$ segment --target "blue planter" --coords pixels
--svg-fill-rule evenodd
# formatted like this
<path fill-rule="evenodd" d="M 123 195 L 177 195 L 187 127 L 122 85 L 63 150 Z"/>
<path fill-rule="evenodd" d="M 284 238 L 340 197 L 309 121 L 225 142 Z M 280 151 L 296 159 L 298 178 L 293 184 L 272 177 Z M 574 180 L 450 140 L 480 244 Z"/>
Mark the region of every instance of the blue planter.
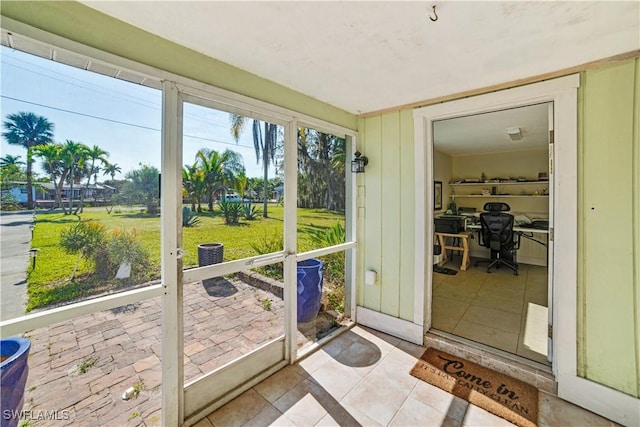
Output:
<path fill-rule="evenodd" d="M 297 267 L 297 322 L 308 322 L 314 319 L 317 315 L 320 308 L 323 282 L 323 263 L 317 259 L 311 259 L 298 262 Z"/>
<path fill-rule="evenodd" d="M 27 360 L 30 348 L 30 341 L 24 338 L 15 337 L 0 340 L 0 353 L 2 360 L 0 364 L 0 383 L 1 397 L 0 406 L 2 409 L 0 416 L 2 427 L 14 427 L 18 425 L 19 419 L 18 413 L 22 410 L 24 399 L 24 391 L 28 373 L 28 367 Z"/>

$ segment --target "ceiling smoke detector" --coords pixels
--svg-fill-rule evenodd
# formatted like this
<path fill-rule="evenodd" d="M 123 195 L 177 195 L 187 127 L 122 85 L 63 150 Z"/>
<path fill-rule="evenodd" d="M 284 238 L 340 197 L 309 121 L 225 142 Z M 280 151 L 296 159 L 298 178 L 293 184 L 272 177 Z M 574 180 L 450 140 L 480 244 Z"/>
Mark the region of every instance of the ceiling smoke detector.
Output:
<path fill-rule="evenodd" d="M 506 132 L 509 137 L 512 141 L 517 141 L 522 139 L 522 135 L 521 130 L 519 127 L 508 127 L 510 128 L 506 128 Z"/>

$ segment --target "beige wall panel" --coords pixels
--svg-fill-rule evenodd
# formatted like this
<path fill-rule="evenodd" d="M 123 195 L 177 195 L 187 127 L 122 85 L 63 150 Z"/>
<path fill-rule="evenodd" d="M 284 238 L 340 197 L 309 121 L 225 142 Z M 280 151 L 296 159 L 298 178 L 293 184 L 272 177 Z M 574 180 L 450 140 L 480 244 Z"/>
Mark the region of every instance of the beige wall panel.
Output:
<path fill-rule="evenodd" d="M 378 159 L 384 172 L 384 177 L 381 181 L 381 218 L 382 228 L 380 232 L 381 236 L 381 269 L 380 273 L 381 299 L 381 312 L 395 317 L 399 317 L 400 253 L 400 211 L 401 207 L 400 162 L 400 112 L 393 112 L 381 116 L 381 155 Z"/>
<path fill-rule="evenodd" d="M 639 147 L 637 135 L 633 136 L 634 122 L 638 120 L 638 105 L 633 93 L 637 78 L 635 61 L 629 61 L 619 65 L 586 72 L 584 88 L 583 133 L 583 157 L 578 160 L 581 164 L 583 193 L 581 211 L 583 259 L 578 260 L 583 269 L 578 285 L 584 288 L 580 294 L 584 297 L 579 302 L 584 313 L 583 336 L 579 351 L 584 352 L 583 369 L 587 378 L 637 397 L 640 381 L 637 368 L 638 348 L 638 310 L 637 301 L 638 283 L 634 268 L 638 269 L 638 254 L 634 252 L 639 234 L 640 221 L 634 207 L 640 190 L 634 182 L 634 162 L 636 167 Z"/>
<path fill-rule="evenodd" d="M 401 201 L 400 208 L 400 281 L 399 287 L 400 297 L 400 318 L 407 320 L 413 320 L 415 275 L 414 271 L 415 257 L 415 232 L 414 228 L 415 220 L 415 196 L 416 192 L 415 185 L 414 130 L 412 110 L 401 110 L 400 115 L 400 188 Z"/>
<path fill-rule="evenodd" d="M 374 286 L 363 284 L 363 306 L 372 310 L 381 311 L 381 284 L 382 273 L 382 233 L 382 210 L 383 196 L 381 192 L 381 186 L 383 169 L 382 148 L 382 122 L 381 115 L 365 119 L 364 127 L 366 138 L 363 145 L 364 149 L 362 153 L 370 158 L 369 164 L 366 168 L 366 172 L 357 178 L 364 183 L 365 198 L 364 203 L 364 234 L 360 235 L 359 239 L 367 244 L 359 247 L 364 254 L 363 264 L 364 270 L 373 269 L 378 273 L 378 280 Z"/>

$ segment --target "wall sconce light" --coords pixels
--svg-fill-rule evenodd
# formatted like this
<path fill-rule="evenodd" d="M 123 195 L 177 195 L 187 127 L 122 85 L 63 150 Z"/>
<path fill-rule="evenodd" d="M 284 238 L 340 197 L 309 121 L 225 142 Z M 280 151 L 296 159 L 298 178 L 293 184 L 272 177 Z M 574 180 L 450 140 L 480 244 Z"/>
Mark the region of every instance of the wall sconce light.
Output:
<path fill-rule="evenodd" d="M 521 130 L 519 127 L 508 127 L 510 128 L 506 128 L 506 132 L 510 139 L 513 141 L 521 140 L 522 139 L 522 135 Z"/>
<path fill-rule="evenodd" d="M 368 163 L 368 159 L 366 156 L 362 156 L 360 152 L 356 151 L 354 154 L 355 158 L 354 159 L 351 163 L 351 169 L 352 173 L 364 173 L 365 171 L 365 167 Z"/>

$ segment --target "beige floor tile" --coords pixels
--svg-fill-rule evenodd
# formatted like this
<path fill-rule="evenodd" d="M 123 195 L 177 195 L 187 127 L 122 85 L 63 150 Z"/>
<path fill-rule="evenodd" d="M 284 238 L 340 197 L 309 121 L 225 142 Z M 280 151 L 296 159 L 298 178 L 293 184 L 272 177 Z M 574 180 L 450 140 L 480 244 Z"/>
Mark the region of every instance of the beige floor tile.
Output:
<path fill-rule="evenodd" d="M 525 304 L 530 303 L 532 303 L 546 307 L 548 304 L 548 299 L 547 295 L 533 295 L 529 296 L 525 296 Z"/>
<path fill-rule="evenodd" d="M 391 421 L 395 414 L 400 408 L 411 391 L 411 388 L 407 389 L 398 387 L 392 383 L 389 383 L 388 378 L 382 375 L 374 375 L 373 371 L 349 393 L 345 397 L 341 402 L 350 406 L 360 413 L 365 414 L 376 422 L 382 425 L 386 425 Z M 403 370 L 396 373 L 395 377 L 407 376 L 409 371 Z"/>
<path fill-rule="evenodd" d="M 296 386 L 306 378 L 297 372 L 296 368 L 292 366 L 288 366 L 271 376 L 254 387 L 257 392 L 270 402 L 272 403 Z"/>
<path fill-rule="evenodd" d="M 611 421 L 584 409 L 544 392 L 539 392 L 539 408 L 538 421 L 540 427 L 547 426 L 551 427 L 571 424 L 571 425 L 584 427 L 613 426 L 618 425 Z"/>
<path fill-rule="evenodd" d="M 469 339 L 506 351 L 513 353 L 517 352 L 518 334 L 516 333 L 512 333 L 471 322 L 461 320 L 453 333 L 456 335 Z"/>
<path fill-rule="evenodd" d="M 383 350 L 375 343 L 360 336 L 353 334 L 358 338 L 355 341 L 347 342 L 343 350 L 332 356 L 335 361 L 349 367 L 356 368 L 363 368 L 357 370 L 363 374 L 367 372 L 377 364 L 383 357 Z M 390 348 L 385 348 L 385 355 L 390 351 Z"/>
<path fill-rule="evenodd" d="M 447 332 L 452 332 L 455 327 L 464 314 L 470 304 L 470 301 L 461 301 L 443 297 L 433 296 L 433 308 L 432 321 L 435 328 Z"/>
<path fill-rule="evenodd" d="M 459 282 L 448 281 L 443 283 L 442 283 L 434 290 L 433 295 L 436 296 L 444 297 L 458 301 L 465 302 L 472 301 L 478 291 L 482 287 L 482 283 L 478 282 L 474 284 Z"/>
<path fill-rule="evenodd" d="M 518 291 L 523 292 L 526 287 L 526 279 L 519 276 L 504 276 L 500 277 L 492 274 L 488 274 L 486 279 L 483 283 L 482 289 L 491 291 L 506 292 L 510 292 Z"/>
<path fill-rule="evenodd" d="M 548 331 L 548 311 L 546 306 L 537 305 L 532 303 L 528 303 L 524 311 L 519 335 L 518 346 L 516 354 L 543 364 L 548 364 L 547 357 L 547 351 L 548 343 L 547 339 Z"/>
<path fill-rule="evenodd" d="M 486 307 L 499 309 L 513 313 L 518 314 L 522 312 L 524 305 L 524 300 L 520 295 L 486 294 L 486 293 L 476 297 L 472 302 L 474 305 L 478 305 Z"/>
<path fill-rule="evenodd" d="M 446 415 L 436 410 L 432 407 L 410 397 L 396 414 L 389 424 L 391 426 L 399 426 L 403 427 L 410 426 L 439 426 L 456 427 L 460 425 L 460 421 L 446 416 Z"/>
<path fill-rule="evenodd" d="M 272 405 L 268 405 L 262 409 L 259 413 L 248 421 L 245 426 L 249 427 L 256 426 L 294 426 L 295 424 L 274 407 Z"/>
<path fill-rule="evenodd" d="M 466 311 L 461 321 L 471 322 L 486 326 L 495 329 L 516 334 L 520 333 L 521 319 L 521 314 L 483 306 L 472 304 Z"/>
<path fill-rule="evenodd" d="M 401 341 L 397 348 L 412 356 L 416 359 L 422 355 L 427 348 L 416 344 L 405 341 Z"/>
<path fill-rule="evenodd" d="M 325 364 L 333 359 L 330 355 L 321 349 L 307 356 L 299 362 L 298 361 L 298 366 L 304 370 L 308 375 L 310 375 Z"/>
<path fill-rule="evenodd" d="M 419 380 L 415 377 L 404 373 L 409 373 L 418 359 L 410 355 L 401 350 L 396 348 L 385 358 L 368 374 L 367 378 L 379 380 L 380 384 L 384 383 L 388 387 L 403 390 L 403 394 L 408 395 L 410 391 Z"/>
<path fill-rule="evenodd" d="M 334 411 L 326 414 L 316 425 L 317 426 L 360 427 L 363 426 L 380 426 L 380 424 L 363 414 L 344 404 L 339 407 L 340 410 Z"/>
<path fill-rule="evenodd" d="M 342 402 L 342 405 L 351 417 L 356 420 L 357 424 L 355 425 L 356 427 L 365 426 L 377 427 L 382 425 L 367 415 L 359 411 L 346 403 Z M 346 423 L 345 423 L 341 425 L 351 425 Z"/>
<path fill-rule="evenodd" d="M 460 318 L 454 318 L 450 316 L 446 313 L 438 313 L 434 310 L 432 318 L 432 327 L 437 330 L 449 333 L 453 333 L 453 331 L 459 322 Z"/>
<path fill-rule="evenodd" d="M 513 424 L 504 419 L 497 416 L 485 410 L 470 404 L 463 420 L 462 426 L 475 427 L 486 427 L 490 426 L 501 427 L 511 427 Z"/>
<path fill-rule="evenodd" d="M 250 389 L 208 416 L 209 421 L 215 426 L 223 426 L 227 427 L 242 426 L 266 407 L 270 405 L 268 401 L 253 389 Z"/>
<path fill-rule="evenodd" d="M 341 399 L 362 380 L 362 375 L 352 368 L 337 362 L 332 363 L 328 363 L 314 372 L 312 380 L 322 387 L 328 393 L 335 399 L 339 401 Z"/>
<path fill-rule="evenodd" d="M 437 387 L 422 381 L 419 381 L 414 388 L 410 396 L 410 398 L 430 406 L 439 412 L 454 420 L 461 422 L 467 409 L 468 402 L 449 393 Z"/>
<path fill-rule="evenodd" d="M 273 403 L 272 405 L 296 425 L 313 425 L 319 421 L 327 412 L 327 406 L 335 406 L 337 403 L 322 387 L 312 381 L 307 379 L 288 392 Z"/>

